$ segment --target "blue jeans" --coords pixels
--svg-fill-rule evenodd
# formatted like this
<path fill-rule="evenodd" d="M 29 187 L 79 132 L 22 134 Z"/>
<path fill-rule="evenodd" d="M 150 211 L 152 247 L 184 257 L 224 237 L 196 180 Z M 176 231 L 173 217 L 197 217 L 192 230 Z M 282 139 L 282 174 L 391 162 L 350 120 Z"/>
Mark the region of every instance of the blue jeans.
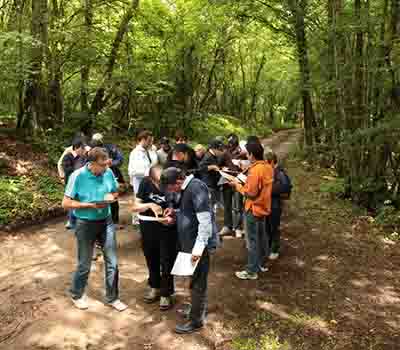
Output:
<path fill-rule="evenodd" d="M 119 277 L 118 264 L 117 266 L 115 227 L 112 221 L 111 217 L 100 221 L 90 221 L 77 219 L 75 235 L 77 239 L 77 250 L 78 264 L 77 269 L 73 276 L 70 292 L 73 299 L 78 299 L 83 296 L 91 268 L 93 252 L 96 241 L 99 242 L 102 248 L 104 258 L 105 282 L 106 295 L 105 299 L 107 303 L 111 303 L 120 297 L 118 287 Z"/>
<path fill-rule="evenodd" d="M 260 270 L 260 268 L 263 264 L 267 253 L 268 255 L 268 240 L 266 236 L 265 223 L 265 217 L 258 217 L 254 216 L 251 212 L 246 212 L 246 225 L 248 245 L 248 263 L 246 269 L 249 273 L 258 273 Z"/>

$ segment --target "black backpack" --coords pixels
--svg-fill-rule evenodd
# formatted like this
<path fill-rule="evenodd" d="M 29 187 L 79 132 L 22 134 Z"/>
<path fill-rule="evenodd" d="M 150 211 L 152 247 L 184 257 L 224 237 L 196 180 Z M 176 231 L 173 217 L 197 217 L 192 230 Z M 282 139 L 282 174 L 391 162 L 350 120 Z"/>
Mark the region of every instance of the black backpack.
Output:
<path fill-rule="evenodd" d="M 289 200 L 291 195 L 293 184 L 292 186 L 292 182 L 290 178 L 284 169 L 280 167 L 278 167 L 275 174 L 274 179 L 278 184 L 279 182 L 279 188 L 280 198 L 283 200 Z"/>

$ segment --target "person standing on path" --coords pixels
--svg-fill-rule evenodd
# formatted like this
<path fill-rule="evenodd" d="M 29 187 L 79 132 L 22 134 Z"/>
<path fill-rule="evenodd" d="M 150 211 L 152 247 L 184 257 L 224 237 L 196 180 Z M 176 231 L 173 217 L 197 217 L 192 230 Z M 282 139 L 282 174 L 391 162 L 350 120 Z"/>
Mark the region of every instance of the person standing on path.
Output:
<path fill-rule="evenodd" d="M 120 169 L 123 163 L 123 156 L 121 152 L 115 144 L 104 143 L 104 139 L 103 134 L 97 133 L 92 136 L 91 143 L 91 147 L 100 147 L 104 148 L 107 152 L 109 157 L 108 162 L 109 167 L 112 171 L 120 187 L 126 184 Z M 119 205 L 118 201 L 111 204 L 111 210 L 113 222 L 117 225 L 119 222 Z"/>
<path fill-rule="evenodd" d="M 168 155 L 169 155 L 172 149 L 169 139 L 166 137 L 162 137 L 159 143 L 160 147 L 157 151 L 158 161 L 158 163 L 162 165 L 164 167 L 166 164 L 168 159 Z"/>
<path fill-rule="evenodd" d="M 149 221 L 145 221 L 139 219 L 143 250 L 146 261 L 149 274 L 149 289 L 144 297 L 145 303 L 152 303 L 160 299 L 160 310 L 163 311 L 170 309 L 173 305 L 172 295 L 174 294 L 174 279 L 171 273 L 177 254 L 177 234 L 175 225 L 165 225 L 161 222 Z M 146 216 L 153 217 L 161 216 L 168 205 L 164 195 L 160 190 L 160 180 L 162 168 L 159 164 L 150 169 L 149 176 L 144 178 L 140 185 L 134 201 L 132 204 L 131 210 Z"/>
<path fill-rule="evenodd" d="M 89 305 L 84 294 L 90 272 L 95 241 L 100 241 L 104 257 L 105 285 L 106 293 L 105 298 L 106 304 L 119 311 L 123 311 L 128 307 L 119 300 L 119 275 L 116 251 L 117 246 L 116 242 L 115 229 L 111 216 L 110 204 L 102 203 L 104 199 L 118 198 L 118 184 L 112 172 L 108 167 L 108 153 L 102 148 L 97 147 L 89 151 L 88 157 L 89 163 L 72 174 L 67 185 L 62 203 L 63 208 L 73 210 L 77 219 L 75 235 L 77 240 L 77 249 L 78 265 L 73 277 L 70 291 L 74 305 L 80 309 L 87 309 Z"/>
<path fill-rule="evenodd" d="M 72 143 L 72 152 L 66 153 L 62 161 L 62 165 L 63 171 L 65 178 L 65 189 L 67 185 L 70 177 L 74 171 L 84 166 L 87 162 L 86 151 L 85 146 L 81 138 L 75 138 Z M 66 225 L 66 229 L 71 229 L 75 228 L 76 219 L 71 209 L 68 213 L 68 221 Z"/>
<path fill-rule="evenodd" d="M 153 141 L 153 137 L 150 131 L 145 130 L 139 133 L 137 139 L 137 144 L 130 154 L 129 160 L 128 171 L 130 179 L 131 184 L 133 187 L 135 195 L 138 192 L 139 186 L 144 177 L 148 176 L 150 168 L 158 163 L 157 155 L 153 156 L 152 145 Z"/>
<path fill-rule="evenodd" d="M 182 170 L 177 168 L 168 168 L 163 171 L 161 178 L 161 185 L 164 191 L 169 192 L 173 192 L 181 194 L 178 210 L 167 209 L 165 215 L 168 217 L 175 215 L 178 233 L 178 239 L 181 251 L 192 255 L 192 264 L 199 262 L 192 277 L 191 286 L 191 308 L 188 322 L 176 326 L 175 331 L 179 334 L 186 334 L 194 332 L 202 328 L 207 307 L 208 274 L 209 270 L 209 254 L 207 249 L 209 240 L 212 236 L 213 227 L 214 227 L 212 210 L 209 201 L 209 192 L 207 186 L 201 181 L 197 179 L 192 175 L 186 176 Z"/>
<path fill-rule="evenodd" d="M 264 154 L 264 149 L 260 143 L 248 143 L 246 147 L 248 154 L 248 158 L 251 163 L 246 182 L 243 186 L 235 177 L 231 183 L 233 187 L 245 197 L 245 209 L 246 227 L 248 243 L 248 263 L 245 270 L 236 272 L 236 276 L 240 279 L 249 279 L 254 280 L 258 278 L 258 273 L 265 270 L 263 267 L 265 256 L 268 252 L 268 240 L 265 225 L 266 218 L 271 214 L 271 195 L 273 179 L 273 170 L 271 166 L 263 160 Z"/>

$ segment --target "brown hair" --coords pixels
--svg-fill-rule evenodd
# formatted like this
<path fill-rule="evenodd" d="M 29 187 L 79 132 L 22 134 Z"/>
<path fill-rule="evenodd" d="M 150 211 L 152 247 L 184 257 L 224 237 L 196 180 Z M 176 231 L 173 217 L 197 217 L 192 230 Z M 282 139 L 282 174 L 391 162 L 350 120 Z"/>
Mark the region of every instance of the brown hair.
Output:
<path fill-rule="evenodd" d="M 175 141 L 187 141 L 187 137 L 182 130 L 177 130 L 175 134 Z"/>
<path fill-rule="evenodd" d="M 91 162 L 96 162 L 100 160 L 107 160 L 109 157 L 107 152 L 104 148 L 100 147 L 93 147 L 88 153 L 88 160 Z"/>
<path fill-rule="evenodd" d="M 144 139 L 148 139 L 148 138 L 153 136 L 151 131 L 145 130 L 139 133 L 137 137 L 137 141 L 139 142 Z"/>

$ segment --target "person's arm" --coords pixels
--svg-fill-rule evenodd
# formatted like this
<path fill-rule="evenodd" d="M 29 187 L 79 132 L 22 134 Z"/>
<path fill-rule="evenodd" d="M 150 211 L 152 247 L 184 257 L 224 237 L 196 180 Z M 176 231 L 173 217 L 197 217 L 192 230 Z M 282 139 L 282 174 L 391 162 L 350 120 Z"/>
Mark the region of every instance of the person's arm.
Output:
<path fill-rule="evenodd" d="M 206 155 L 200 163 L 199 166 L 199 171 L 202 172 L 215 171 L 219 171 L 219 169 L 218 165 L 213 162 L 211 157 L 209 157 Z"/>
<path fill-rule="evenodd" d="M 205 185 L 201 184 L 202 186 L 198 185 L 193 193 L 193 201 L 194 209 L 198 222 L 198 232 L 197 236 L 192 252 L 192 261 L 195 262 L 199 260 L 205 248 L 207 247 L 209 238 L 212 236 L 212 210 L 209 203 L 209 196 L 207 188 Z"/>
<path fill-rule="evenodd" d="M 156 217 L 160 216 L 163 214 L 163 210 L 161 207 L 154 203 L 144 203 L 141 199 L 136 197 L 133 201 L 130 202 L 130 210 L 131 212 L 140 213 L 150 210 L 154 213 Z"/>
<path fill-rule="evenodd" d="M 253 171 L 250 171 L 245 184 L 243 185 L 237 180 L 234 181 L 234 186 L 236 190 L 246 197 L 250 199 L 256 199 L 259 194 L 260 190 L 259 179 L 253 167 Z"/>

